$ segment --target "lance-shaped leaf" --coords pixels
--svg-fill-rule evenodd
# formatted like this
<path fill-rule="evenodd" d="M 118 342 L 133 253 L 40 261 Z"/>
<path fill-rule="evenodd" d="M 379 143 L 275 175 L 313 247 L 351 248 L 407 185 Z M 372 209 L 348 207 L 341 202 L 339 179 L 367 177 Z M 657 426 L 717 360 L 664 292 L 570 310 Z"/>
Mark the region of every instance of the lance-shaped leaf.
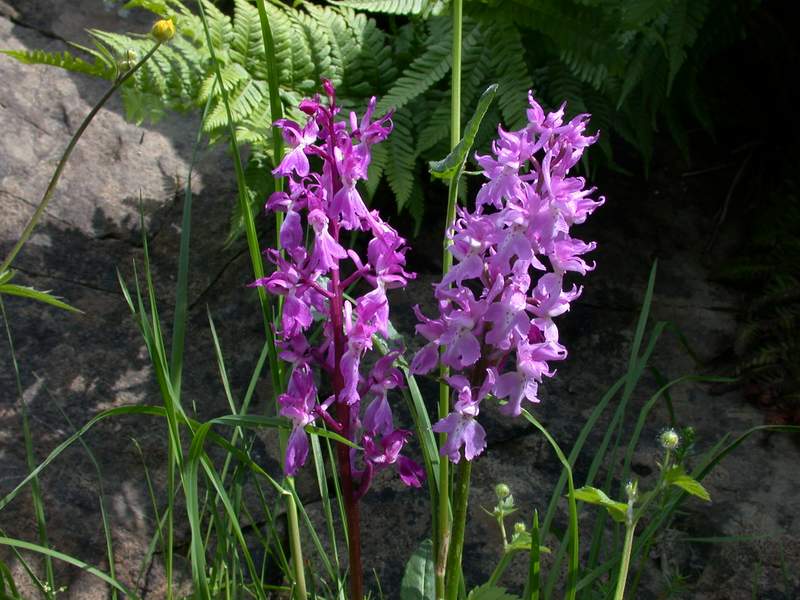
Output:
<path fill-rule="evenodd" d="M 618 522 L 626 522 L 627 504 L 610 499 L 602 490 L 589 486 L 585 486 L 575 491 L 575 495 L 576 499 L 589 503 L 603 506 L 614 520 Z"/>
<path fill-rule="evenodd" d="M 699 498 L 705 501 L 711 501 L 710 495 L 707 490 L 703 487 L 701 483 L 686 473 L 682 466 L 674 466 L 667 471 L 665 478 L 666 484 L 677 486 L 686 492 Z"/>
<path fill-rule="evenodd" d="M 14 295 L 27 298 L 48 304 L 58 308 L 72 312 L 83 313 L 80 310 L 66 303 L 52 295 L 46 291 L 41 291 L 25 286 L 8 283 L 5 283 L 0 286 L 0 294 Z"/>
<path fill-rule="evenodd" d="M 476 138 L 481 123 L 498 90 L 498 84 L 492 84 L 483 93 L 480 98 L 475 112 L 466 125 L 463 137 L 448 155 L 440 161 L 431 161 L 428 166 L 432 176 L 446 180 L 459 177 Z"/>
<path fill-rule="evenodd" d="M 434 584 L 434 571 L 433 548 L 431 539 L 426 539 L 419 546 L 408 561 L 401 584 L 400 600 L 426 600 L 435 596 Z"/>

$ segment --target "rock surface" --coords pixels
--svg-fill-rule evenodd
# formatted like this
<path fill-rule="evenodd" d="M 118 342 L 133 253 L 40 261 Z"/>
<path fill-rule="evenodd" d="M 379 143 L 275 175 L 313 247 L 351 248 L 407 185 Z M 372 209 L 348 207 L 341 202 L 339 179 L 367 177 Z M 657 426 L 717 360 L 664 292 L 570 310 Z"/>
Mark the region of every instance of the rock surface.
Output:
<path fill-rule="evenodd" d="M 85 312 L 76 316 L 14 298 L 3 299 L 20 366 L 23 400 L 29 413 L 36 463 L 100 409 L 135 404 L 161 403 L 145 347 L 118 288 L 116 268 L 132 283 L 132 264 L 144 262 L 138 211 L 141 197 L 162 321 L 170 323 L 185 181 L 196 133 L 196 119 L 172 116 L 155 126 L 126 124 L 118 99 L 112 99 L 81 139 L 43 222 L 15 263 L 21 282 L 55 292 Z M 656 171 L 648 184 L 609 180 L 600 184 L 609 201 L 585 229 L 585 238 L 598 240 L 597 270 L 587 277 L 585 294 L 563 322 L 570 357 L 550 383 L 536 414 L 567 451 L 600 396 L 623 373 L 650 265 L 656 257 L 660 262 L 652 319 L 674 322 L 702 362 L 698 366 L 673 335 L 665 334 L 651 361 L 667 379 L 702 370 L 728 350 L 736 324 L 737 297 L 711 280 L 715 260 L 727 249 L 719 243 L 711 255 L 704 250 L 713 215 L 724 194 L 701 178 L 681 178 L 674 162 Z M 796 493 L 798 444 L 786 435 L 763 435 L 750 439 L 706 480 L 714 502 L 708 506 L 690 500 L 679 523 L 682 537 L 755 536 L 736 543 L 663 545 L 654 549 L 651 573 L 656 580 L 663 554 L 694 581 L 685 597 L 723 600 L 756 597 L 797 598 L 800 566 L 800 499 Z M 147 598 L 163 598 L 164 578 L 159 559 L 140 578 L 139 567 L 155 525 L 137 441 L 161 502 L 164 498 L 165 432 L 158 420 L 126 416 L 99 423 L 84 439 L 99 463 L 103 486 L 85 450 L 77 445 L 64 452 L 41 476 L 51 546 L 108 571 L 97 497 L 101 493 L 112 524 L 117 577 Z M 232 165 L 224 150 L 206 149 L 195 166 L 189 325 L 183 395 L 204 419 L 229 412 L 213 355 L 206 306 L 214 317 L 235 397 L 241 398 L 261 348 L 260 320 L 249 282 L 249 262 L 241 246 L 222 248 L 235 195 Z M 108 84 L 49 68 L 25 66 L 1 57 L 0 122 L 4 135 L 0 142 L 0 254 L 7 254 L 34 208 L 67 141 Z M 510 485 L 526 522 L 535 506 L 543 513 L 561 468 L 543 438 L 522 422 L 509 423 L 488 410 L 489 450 L 475 466 L 464 567 L 470 584 L 485 581 L 499 558 L 499 537 L 493 522 L 479 508 L 493 505 L 493 486 L 500 480 Z M 427 533 L 430 521 L 427 493 L 407 489 L 389 477 L 380 479 L 363 504 L 365 572 L 377 571 L 386 598 L 395 598 L 404 563 Z M 84 28 L 145 31 L 151 22 L 135 11 L 123 18 L 97 0 L 64 3 L 51 0 L 0 1 L 0 47 L 64 49 L 62 39 L 85 41 Z M 713 388 L 690 383 L 675 388 L 670 395 L 678 423 L 696 427 L 700 452 L 709 449 L 724 432 L 740 432 L 764 421 L 734 388 L 715 394 Z M 6 343 L 0 355 L 0 495 L 9 492 L 28 472 L 22 433 L 22 408 Z M 413 330 L 412 304 L 432 308 L 429 293 L 439 258 L 434 234 L 413 262 L 421 277 L 405 292 L 394 297 L 393 317 L 406 334 Z M 9 537 L 36 540 L 36 522 L 27 490 L 0 512 L 0 527 Z M 646 426 L 633 462 L 641 478 L 655 470 L 655 435 L 669 420 L 663 403 L 658 404 Z M 59 564 L 57 580 L 67 588 L 63 598 L 106 598 L 105 585 L 83 571 Z M 613 401 L 576 465 L 576 485 L 583 484 L 596 445 L 615 405 Z M 626 434 L 631 432 L 638 410 L 660 384 L 649 372 L 632 397 Z M 315 486 L 307 474 L 298 484 L 313 516 L 320 513 Z M 264 468 L 279 470 L 273 437 L 262 435 Z M 528 568 L 521 560 L 513 563 L 502 583 L 518 589 Z M 260 384 L 251 411 L 269 412 L 269 386 Z M 27 580 L 21 566 L 5 547 L 0 552 L 20 582 Z M 175 545 L 185 553 L 189 529 L 180 524 Z M 582 524 L 589 530 L 596 511 L 581 507 Z M 434 383 L 421 382 L 429 397 L 435 396 Z"/>

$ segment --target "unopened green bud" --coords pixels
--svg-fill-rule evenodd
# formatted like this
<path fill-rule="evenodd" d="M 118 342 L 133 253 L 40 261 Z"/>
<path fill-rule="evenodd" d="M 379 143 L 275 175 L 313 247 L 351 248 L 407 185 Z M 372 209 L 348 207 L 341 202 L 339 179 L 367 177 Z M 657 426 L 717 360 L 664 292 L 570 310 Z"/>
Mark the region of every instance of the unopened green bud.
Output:
<path fill-rule="evenodd" d="M 631 502 L 635 501 L 638 495 L 638 481 L 629 481 L 625 487 L 625 492 L 630 503 Z"/>
<path fill-rule="evenodd" d="M 158 42 L 164 43 L 172 39 L 176 32 L 174 22 L 170 19 L 161 19 L 156 22 L 151 29 L 151 33 Z"/>
<path fill-rule="evenodd" d="M 514 524 L 514 533 L 518 535 L 526 532 L 526 527 L 525 523 L 519 521 Z"/>
<path fill-rule="evenodd" d="M 659 442 L 664 449 L 669 450 L 675 450 L 679 446 L 680 442 L 680 437 L 676 430 L 672 428 L 666 428 L 659 436 Z"/>
<path fill-rule="evenodd" d="M 509 486 L 504 483 L 500 483 L 495 486 L 495 494 L 499 500 L 503 500 L 507 498 L 511 493 Z"/>
<path fill-rule="evenodd" d="M 120 71 L 126 72 L 132 69 L 136 64 L 138 60 L 138 55 L 134 49 L 128 49 L 123 57 L 119 60 L 118 64 Z"/>

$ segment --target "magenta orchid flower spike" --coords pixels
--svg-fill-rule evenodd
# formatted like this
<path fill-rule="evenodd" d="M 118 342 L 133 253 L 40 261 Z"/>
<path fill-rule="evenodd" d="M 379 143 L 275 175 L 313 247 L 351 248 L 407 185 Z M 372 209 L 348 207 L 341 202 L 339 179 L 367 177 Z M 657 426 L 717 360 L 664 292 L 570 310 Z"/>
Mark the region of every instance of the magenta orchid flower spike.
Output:
<path fill-rule="evenodd" d="M 336 120 L 340 111 L 331 82 L 323 82 L 326 97 L 302 100 L 299 108 L 309 116 L 305 125 L 284 118 L 277 123 L 290 150 L 273 172 L 288 178 L 288 192 L 276 192 L 267 200 L 266 209 L 286 213 L 279 235 L 285 256 L 273 249 L 264 252 L 276 268 L 272 274 L 252 283 L 284 298 L 281 324 L 276 336 L 281 358 L 292 366 L 287 388 L 279 398 L 280 414 L 290 420 L 293 426 L 286 451 L 284 467 L 287 475 L 295 475 L 307 460 L 310 445 L 304 427 L 321 420 L 330 429 L 363 448 L 361 453 L 341 447 L 342 475 L 356 500 L 365 493 L 375 473 L 394 466 L 404 484 L 419 487 L 425 474 L 421 467 L 400 453 L 412 433 L 396 428 L 386 393 L 402 384 L 402 375 L 393 365 L 399 353 L 395 351 L 374 361 L 369 369 L 361 368 L 365 355 L 373 349 L 373 335 L 388 336 L 389 306 L 385 290 L 405 286 L 414 275 L 404 270 L 406 241 L 375 212 L 368 210 L 358 191 L 357 182 L 366 179 L 371 156 L 369 147 L 386 139 L 392 128 L 390 115 L 372 120 L 376 102 L 374 96 L 360 121 L 353 112 L 347 120 Z M 370 236 L 365 259 L 341 242 L 342 231 L 364 231 Z M 365 293 L 347 299 L 344 292 L 354 284 Z M 320 341 L 314 344 L 308 334 L 313 326 L 321 327 Z M 304 233 L 304 222 L 313 235 L 306 245 Z"/>
<path fill-rule="evenodd" d="M 569 273 L 584 275 L 595 267 L 581 257 L 596 247 L 594 242 L 587 243 L 570 236 L 571 225 L 582 223 L 604 200 L 591 198 L 596 188 L 586 188 L 585 179 L 567 174 L 597 137 L 584 135 L 589 115 L 580 115 L 564 123 L 564 104 L 558 110 L 547 114 L 529 93 L 528 125 L 519 131 L 508 132 L 498 127 L 499 138 L 493 142 L 492 155 L 475 156 L 487 180 L 478 192 L 474 211 L 460 208 L 450 236 L 453 267 L 434 288 L 439 307 L 439 318 L 429 319 L 416 306 L 417 332 L 429 342 L 412 359 L 412 372 L 419 374 L 429 372 L 440 362 L 458 373 L 446 379 L 457 395 L 453 411 L 434 425 L 432 430 L 449 435 L 440 452 L 454 462 L 473 459 L 485 449 L 485 432 L 477 419 L 482 401 L 491 397 L 500 400 L 500 412 L 516 418 L 521 412 L 524 402 L 539 403 L 538 387 L 543 378 L 555 375 L 549 363 L 565 359 L 568 351 L 559 341 L 559 334 L 554 319 L 569 310 L 571 302 L 580 296 L 582 288 L 564 283 Z"/>

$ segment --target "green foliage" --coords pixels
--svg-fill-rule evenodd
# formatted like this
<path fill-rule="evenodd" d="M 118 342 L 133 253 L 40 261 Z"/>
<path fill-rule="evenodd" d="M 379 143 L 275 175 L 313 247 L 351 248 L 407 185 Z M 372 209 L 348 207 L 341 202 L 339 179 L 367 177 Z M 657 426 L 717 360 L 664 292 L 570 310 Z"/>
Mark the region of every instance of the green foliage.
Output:
<path fill-rule="evenodd" d="M 448 156 L 439 161 L 430 161 L 429 168 L 432 176 L 444 179 L 451 179 L 460 177 L 482 121 L 497 92 L 497 85 L 495 84 L 488 88 L 481 97 L 475 112 L 466 125 L 464 135 Z"/>
<path fill-rule="evenodd" d="M 670 485 L 673 485 L 680 488 L 686 492 L 707 502 L 711 500 L 709 493 L 702 485 L 702 484 L 687 474 L 682 466 L 676 465 L 669 469 L 665 474 L 665 482 Z"/>
<path fill-rule="evenodd" d="M 93 62 L 89 62 L 73 55 L 69 51 L 59 52 L 49 52 L 42 50 L 37 49 L 33 50 L 2 50 L 1 52 L 25 64 L 41 64 L 58 67 L 70 71 L 108 79 L 112 78 L 115 74 L 115 69 L 110 62 L 97 59 Z"/>
<path fill-rule="evenodd" d="M 517 596 L 507 593 L 506 588 L 498 587 L 489 584 L 485 584 L 470 591 L 467 600 L 520 600 Z"/>
<path fill-rule="evenodd" d="M 486 123 L 501 121 L 507 129 L 523 126 L 529 88 L 551 108 L 566 100 L 568 114 L 592 112 L 592 127 L 604 131 L 599 146 L 613 164 L 609 132 L 637 147 L 646 166 L 650 161 L 656 132 L 663 122 L 686 156 L 686 130 L 692 118 L 710 128 L 698 83 L 700 70 L 709 56 L 742 35 L 743 23 L 752 3 L 740 0 L 680 0 L 477 0 L 465 3 L 462 55 L 462 114 L 472 114 L 479 95 L 489 84 L 498 83 L 497 104 L 487 115 Z M 300 117 L 295 106 L 300 99 L 317 91 L 322 76 L 333 80 L 345 108 L 363 107 L 371 94 L 380 97 L 378 111 L 395 109 L 395 130 L 374 174 L 385 177 L 400 209 L 410 211 L 419 227 L 424 211 L 420 162 L 441 158 L 448 150 L 452 32 L 446 0 L 337 0 L 327 5 L 264 3 L 274 40 L 281 101 L 289 117 Z M 129 119 L 157 121 L 167 110 L 199 111 L 208 99 L 212 102 L 202 128 L 213 142 L 228 139 L 227 114 L 205 40 L 201 20 L 181 0 L 134 0 L 128 3 L 175 19 L 178 35 L 155 54 L 121 92 Z M 225 14 L 209 0 L 202 0 L 240 144 L 250 144 L 255 154 L 273 164 L 267 65 L 258 12 L 251 0 L 232 0 L 232 15 Z M 24 62 L 45 64 L 108 79 L 117 76 L 116 58 L 133 49 L 140 56 L 152 42 L 148 37 L 91 31 L 100 51 L 79 47 L 92 61 L 65 53 L 11 51 L 6 53 Z M 476 148 L 484 148 L 494 128 L 486 125 L 476 139 Z M 356 9 L 391 16 L 386 28 Z M 370 182 L 370 196 L 379 188 L 376 180 Z"/>
<path fill-rule="evenodd" d="M 426 600 L 435 596 L 434 585 L 434 573 L 433 544 L 430 539 L 425 539 L 415 551 L 407 563 L 401 584 L 400 600 Z"/>
<path fill-rule="evenodd" d="M 585 486 L 575 491 L 575 497 L 579 500 L 588 503 L 603 506 L 611 518 L 620 523 L 626 522 L 627 504 L 610 499 L 602 490 L 591 486 Z"/>

